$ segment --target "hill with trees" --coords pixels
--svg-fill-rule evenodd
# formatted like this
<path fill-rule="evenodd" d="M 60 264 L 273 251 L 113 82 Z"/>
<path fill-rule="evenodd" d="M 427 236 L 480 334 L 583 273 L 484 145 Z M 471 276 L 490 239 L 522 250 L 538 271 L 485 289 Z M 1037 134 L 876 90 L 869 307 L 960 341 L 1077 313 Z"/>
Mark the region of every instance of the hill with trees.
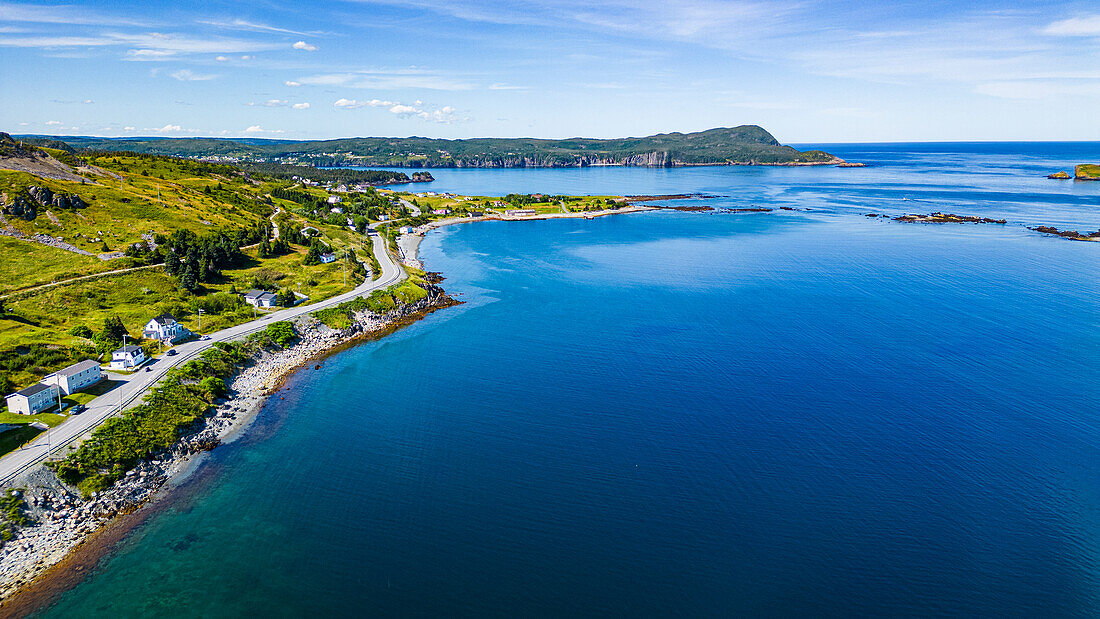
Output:
<path fill-rule="evenodd" d="M 564 167 L 613 165 L 667 167 L 702 165 L 814 165 L 842 163 L 840 159 L 820 150 L 801 151 L 781 144 L 767 131 L 755 124 L 690 133 L 668 133 L 641 137 L 606 139 L 581 138 L 561 139 L 511 138 L 439 139 L 418 137 L 400 138 L 351 138 L 315 141 L 255 140 L 201 138 L 138 138 L 36 137 L 41 140 L 61 141 L 76 149 L 120 150 L 195 158 L 219 158 L 236 161 L 309 165 L 321 167 L 354 165 L 425 168 L 440 167 Z"/>

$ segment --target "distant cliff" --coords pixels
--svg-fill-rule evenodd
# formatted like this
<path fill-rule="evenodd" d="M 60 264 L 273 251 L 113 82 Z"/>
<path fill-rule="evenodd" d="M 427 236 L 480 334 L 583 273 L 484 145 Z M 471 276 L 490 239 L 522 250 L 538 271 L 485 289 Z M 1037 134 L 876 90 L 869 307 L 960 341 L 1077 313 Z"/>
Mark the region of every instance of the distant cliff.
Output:
<path fill-rule="evenodd" d="M 229 161 L 246 161 L 319 166 L 374 166 L 428 168 L 495 168 L 621 166 L 669 167 L 704 165 L 808 165 L 839 164 L 843 161 L 820 150 L 801 151 L 781 144 L 768 132 L 755 124 L 690 133 L 667 133 L 635 138 L 598 139 L 576 138 L 555 140 L 530 138 L 483 138 L 452 140 L 415 137 L 405 138 L 352 138 L 318 141 L 237 140 L 202 138 L 136 138 L 118 139 L 57 137 L 72 147 L 100 150 L 122 150 L 164 155 L 211 158 Z"/>

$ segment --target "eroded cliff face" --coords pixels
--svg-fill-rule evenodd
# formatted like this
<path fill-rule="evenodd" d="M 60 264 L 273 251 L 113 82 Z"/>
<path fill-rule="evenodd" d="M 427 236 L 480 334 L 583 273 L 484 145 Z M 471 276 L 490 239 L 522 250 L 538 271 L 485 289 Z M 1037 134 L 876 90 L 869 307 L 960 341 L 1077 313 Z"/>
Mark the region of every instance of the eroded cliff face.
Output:
<path fill-rule="evenodd" d="M 458 158 L 451 160 L 454 167 L 463 168 L 525 168 L 606 166 L 611 165 L 653 167 L 670 167 L 676 165 L 685 165 L 685 162 L 678 161 L 667 152 L 652 152 L 620 158 L 612 157 L 586 156 L 565 157 L 553 156 L 534 157 L 530 156 L 514 156 Z"/>

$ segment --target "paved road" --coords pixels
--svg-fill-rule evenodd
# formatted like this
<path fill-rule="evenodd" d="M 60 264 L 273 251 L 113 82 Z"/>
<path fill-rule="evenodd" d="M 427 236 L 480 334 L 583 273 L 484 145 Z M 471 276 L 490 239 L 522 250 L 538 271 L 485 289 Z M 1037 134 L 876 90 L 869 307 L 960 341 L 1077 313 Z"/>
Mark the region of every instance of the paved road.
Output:
<path fill-rule="evenodd" d="M 400 202 L 411 212 L 412 217 L 417 217 L 421 215 L 420 209 L 416 206 L 415 206 L 410 202 L 400 197 Z"/>
<path fill-rule="evenodd" d="M 162 356 L 147 363 L 148 371 L 143 368 L 131 375 L 117 375 L 108 373 L 112 379 L 124 381 L 120 386 L 90 402 L 86 411 L 70 418 L 64 423 L 40 435 L 34 442 L 4 456 L 0 461 L 0 485 L 46 458 L 48 448 L 55 454 L 119 411 L 139 402 L 142 395 L 170 369 L 192 359 L 216 342 L 234 339 L 265 328 L 274 321 L 287 320 L 387 287 L 404 279 L 407 275 L 391 258 L 381 237 L 373 236 L 373 249 L 381 268 L 381 276 L 373 281 L 368 280 L 353 290 L 335 297 L 310 305 L 271 312 L 256 320 L 210 334 L 207 339 L 185 343 L 175 347 L 177 356 Z"/>

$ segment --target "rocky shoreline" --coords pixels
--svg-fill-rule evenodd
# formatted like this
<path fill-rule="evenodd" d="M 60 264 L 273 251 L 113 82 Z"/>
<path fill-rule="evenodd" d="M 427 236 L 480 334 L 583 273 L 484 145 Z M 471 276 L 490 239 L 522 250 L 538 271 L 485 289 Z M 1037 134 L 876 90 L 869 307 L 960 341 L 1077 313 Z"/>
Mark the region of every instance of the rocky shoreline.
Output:
<path fill-rule="evenodd" d="M 307 314 L 294 322 L 300 338 L 295 344 L 283 350 L 261 353 L 229 382 L 229 396 L 208 414 L 202 425 L 183 438 L 168 452 L 140 464 L 112 487 L 85 500 L 76 490 L 64 484 L 50 471 L 40 464 L 7 485 L 19 491 L 25 502 L 24 512 L 32 523 L 21 527 L 0 549 L 0 608 L 11 605 L 14 596 L 49 573 L 52 568 L 75 551 L 98 531 L 117 517 L 134 511 L 152 499 L 165 484 L 187 472 L 201 454 L 231 440 L 250 423 L 266 399 L 290 373 L 339 347 L 361 339 L 378 336 L 440 308 L 455 304 L 440 287 L 429 285 L 428 296 L 417 303 L 403 306 L 381 315 L 366 312 L 354 314 L 351 327 L 333 330 Z"/>

